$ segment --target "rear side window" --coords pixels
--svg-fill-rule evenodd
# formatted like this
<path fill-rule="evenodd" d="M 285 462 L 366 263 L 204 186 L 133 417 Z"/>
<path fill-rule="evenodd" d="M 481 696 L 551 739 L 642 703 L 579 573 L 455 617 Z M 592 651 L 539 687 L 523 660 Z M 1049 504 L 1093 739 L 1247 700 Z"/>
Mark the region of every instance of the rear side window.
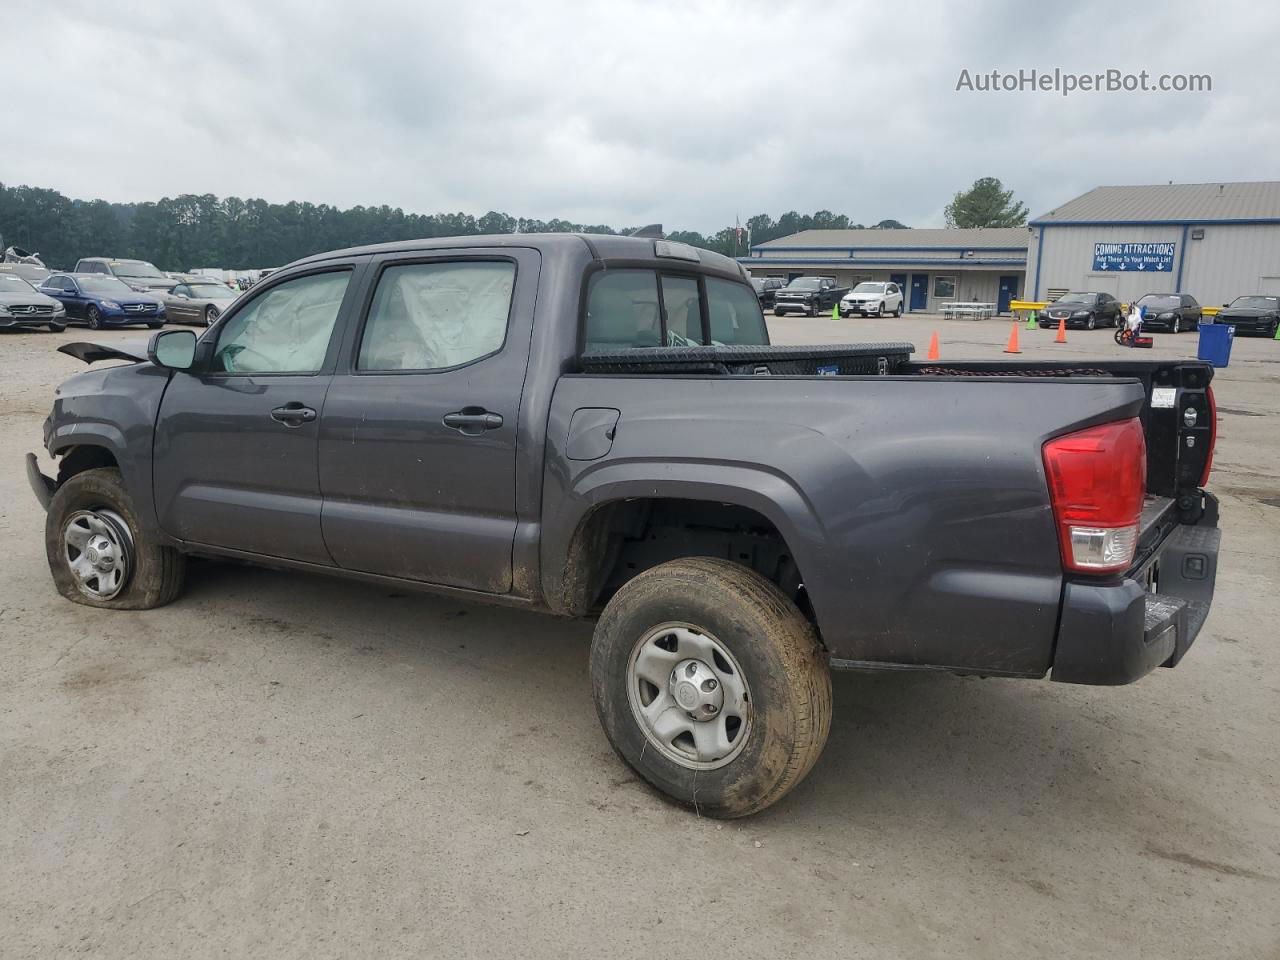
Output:
<path fill-rule="evenodd" d="M 515 277 L 515 264 L 505 260 L 411 264 L 389 267 L 381 275 L 358 356 L 357 369 L 379 371 L 408 370 L 425 371 L 447 369 L 476 361 L 498 351 L 505 341 Z"/>
<path fill-rule="evenodd" d="M 764 319 L 757 298 L 748 286 L 708 276 L 705 280 L 710 318 L 710 335 L 713 344 L 736 345 L 767 345 L 769 341 Z"/>
<path fill-rule="evenodd" d="M 705 345 L 700 284 L 704 284 L 709 312 L 711 343 L 727 345 L 768 344 L 768 337 L 758 298 L 752 286 L 719 279 L 659 274 L 648 270 L 605 270 L 592 275 L 588 288 L 585 345 L 587 352 L 643 347 Z"/>

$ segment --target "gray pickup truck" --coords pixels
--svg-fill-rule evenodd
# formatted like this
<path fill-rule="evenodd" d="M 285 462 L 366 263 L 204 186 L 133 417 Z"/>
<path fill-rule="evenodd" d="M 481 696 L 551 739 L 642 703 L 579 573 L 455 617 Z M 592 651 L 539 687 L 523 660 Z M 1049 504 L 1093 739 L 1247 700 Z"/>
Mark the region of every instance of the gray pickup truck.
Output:
<path fill-rule="evenodd" d="M 1122 685 L 1181 659 L 1203 625 L 1213 593 L 1219 542 L 1216 498 L 1205 492 L 1216 432 L 1210 366 L 1195 361 L 912 362 L 910 344 L 772 347 L 755 293 L 736 261 L 666 240 L 572 235 L 522 235 L 405 242 L 316 255 L 281 270 L 240 298 L 207 331 L 165 330 L 137 347 L 122 341 L 66 344 L 60 350 L 97 365 L 60 385 L 43 441 L 60 465 L 54 480 L 28 455 L 30 482 L 47 510 L 46 548 L 55 586 L 65 598 L 95 607 L 146 610 L 179 597 L 186 555 L 226 558 L 426 590 L 596 621 L 589 673 L 602 727 L 621 757 L 660 791 L 713 817 L 761 811 L 793 788 L 816 762 L 830 728 L 830 668 L 936 671 Z"/>

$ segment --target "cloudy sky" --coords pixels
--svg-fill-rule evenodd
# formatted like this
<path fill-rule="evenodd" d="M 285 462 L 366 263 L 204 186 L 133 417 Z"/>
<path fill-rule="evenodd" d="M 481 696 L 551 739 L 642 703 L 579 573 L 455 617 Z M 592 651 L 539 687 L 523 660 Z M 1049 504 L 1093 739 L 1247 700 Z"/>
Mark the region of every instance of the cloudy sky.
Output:
<path fill-rule="evenodd" d="M 942 209 L 956 190 L 987 174 L 999 177 L 1038 214 L 1098 184 L 1270 179 L 1280 177 L 1279 10 L 1263 3 L 1043 4 L 1012 0 L 964 3 L 818 3 L 765 0 L 657 2 L 363 0 L 341 4 L 315 0 L 114 0 L 2 0 L 0 14 L 6 96 L 0 102 L 0 182 L 51 187 L 75 197 L 138 202 L 186 192 L 401 207 L 418 212 L 499 210 L 519 216 L 710 231 L 754 213 L 830 209 L 867 224 L 893 217 L 914 226 L 942 225 Z M 1035 68 L 1093 74 L 1107 70 L 1211 74 L 1211 93 L 956 92 L 959 76 Z"/>

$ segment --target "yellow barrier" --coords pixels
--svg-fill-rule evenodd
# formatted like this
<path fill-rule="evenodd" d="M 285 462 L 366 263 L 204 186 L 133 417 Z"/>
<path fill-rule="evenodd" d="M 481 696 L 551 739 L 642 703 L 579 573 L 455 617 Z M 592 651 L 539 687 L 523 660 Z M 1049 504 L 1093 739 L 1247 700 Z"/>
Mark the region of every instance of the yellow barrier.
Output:
<path fill-rule="evenodd" d="M 1015 300 L 1012 300 L 1009 305 L 1010 311 L 1015 312 L 1036 310 L 1034 311 L 1040 311 L 1044 309 L 1048 306 L 1048 302 Z"/>
<path fill-rule="evenodd" d="M 1202 307 L 1202 314 L 1206 316 L 1216 316 L 1222 308 L 1218 307 Z"/>

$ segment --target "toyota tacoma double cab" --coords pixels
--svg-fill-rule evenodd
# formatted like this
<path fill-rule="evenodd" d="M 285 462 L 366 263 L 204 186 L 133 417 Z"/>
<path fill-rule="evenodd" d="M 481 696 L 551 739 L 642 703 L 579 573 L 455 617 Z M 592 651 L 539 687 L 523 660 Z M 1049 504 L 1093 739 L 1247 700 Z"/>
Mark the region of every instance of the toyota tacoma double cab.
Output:
<path fill-rule="evenodd" d="M 796 277 L 787 286 L 776 292 L 774 300 L 774 315 L 782 316 L 794 311 L 812 316 L 831 311 L 849 291 L 848 287 L 839 287 L 835 279 L 830 277 L 810 277 Z"/>
<path fill-rule="evenodd" d="M 1216 426 L 1210 366 L 1196 361 L 914 362 L 909 343 L 772 347 L 755 292 L 736 261 L 668 240 L 580 235 L 514 235 L 400 242 L 317 255 L 285 267 L 237 300 L 205 331 L 166 330 L 137 345 L 120 339 L 66 344 L 58 349 L 94 365 L 60 385 L 43 434 L 55 477 L 28 453 L 28 478 L 47 511 L 44 540 L 54 586 L 67 599 L 104 610 L 157 608 L 180 597 L 187 556 L 225 558 L 595 620 L 588 672 L 602 728 L 620 757 L 661 792 L 712 817 L 736 817 L 765 809 L 793 788 L 816 763 L 832 723 L 831 669 L 912 670 L 1120 685 L 1181 661 L 1204 623 L 1213 594 L 1219 545 L 1217 500 L 1206 490 Z"/>

